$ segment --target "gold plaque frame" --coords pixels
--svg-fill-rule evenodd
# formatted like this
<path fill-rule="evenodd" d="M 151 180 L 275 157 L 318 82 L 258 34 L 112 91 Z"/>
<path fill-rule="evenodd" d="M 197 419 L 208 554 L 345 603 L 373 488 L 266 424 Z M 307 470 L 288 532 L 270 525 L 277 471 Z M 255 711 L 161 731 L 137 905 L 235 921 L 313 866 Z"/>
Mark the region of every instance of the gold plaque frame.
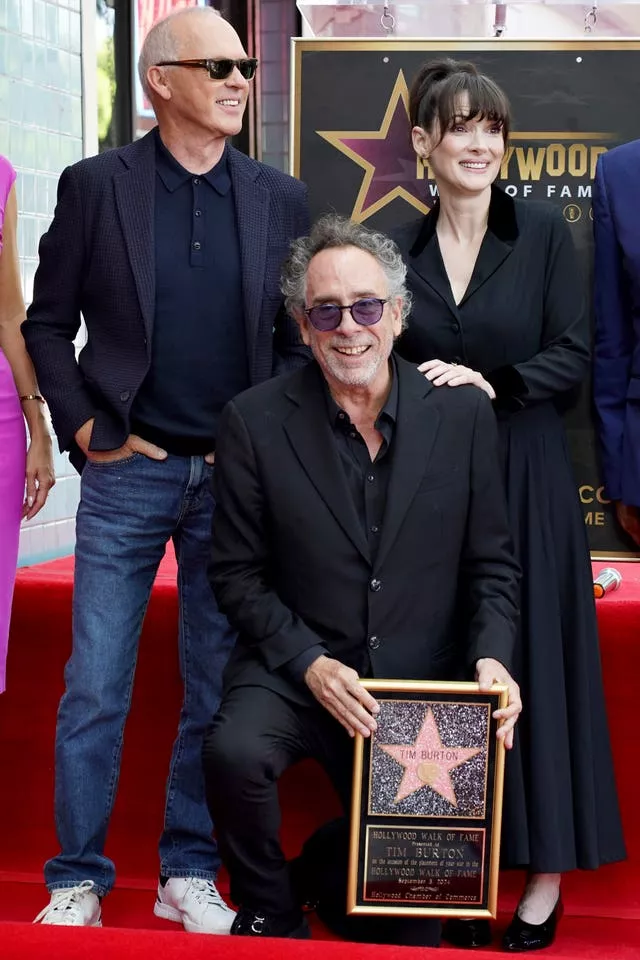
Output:
<path fill-rule="evenodd" d="M 372 782 L 375 777 L 373 757 L 377 747 L 383 751 L 391 746 L 356 734 L 355 743 L 348 878 L 347 913 L 362 915 L 485 918 L 496 917 L 505 753 L 503 742 L 496 737 L 498 722 L 492 716 L 494 710 L 506 706 L 508 699 L 507 686 L 496 684 L 488 691 L 481 691 L 477 683 L 370 680 L 361 683 L 379 700 L 382 718 L 385 705 L 393 705 L 396 720 L 411 709 L 414 720 L 424 714 L 425 722 L 434 705 L 443 717 L 448 709 L 475 708 L 481 718 L 483 706 L 487 711 L 486 729 L 476 753 L 483 751 L 482 761 L 483 777 L 481 814 L 477 808 L 441 814 L 376 809 L 372 799 Z M 412 844 L 416 857 L 435 855 L 450 856 L 450 851 L 476 850 L 477 861 L 462 860 L 457 877 L 454 869 L 420 869 L 426 863 L 407 854 L 408 848 L 388 847 L 387 850 L 402 851 L 386 862 L 394 864 L 393 873 L 401 877 L 388 896 L 380 895 L 379 886 L 394 886 L 371 878 L 377 874 L 390 872 L 378 866 L 382 861 L 374 857 L 375 841 L 392 839 L 398 836 Z M 411 791 L 427 807 L 434 798 L 446 796 L 434 787 L 424 792 L 421 785 Z M 461 900 L 450 893 L 456 882 L 467 890 L 476 888 L 476 894 L 463 893 Z M 422 888 L 436 894 L 429 899 L 419 898 Z M 459 845 L 446 848 L 444 842 Z M 450 752 L 455 748 L 441 744 Z M 405 889 L 412 882 L 413 888 Z"/>

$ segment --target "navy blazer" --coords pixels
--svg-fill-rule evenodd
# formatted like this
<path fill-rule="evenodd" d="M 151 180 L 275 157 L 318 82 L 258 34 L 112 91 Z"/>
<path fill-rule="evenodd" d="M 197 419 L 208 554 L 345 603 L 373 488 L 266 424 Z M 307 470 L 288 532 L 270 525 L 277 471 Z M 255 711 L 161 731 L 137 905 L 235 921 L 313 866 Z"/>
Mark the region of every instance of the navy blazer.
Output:
<path fill-rule="evenodd" d="M 640 508 L 640 139 L 618 147 L 603 155 L 598 160 L 593 197 L 595 248 L 594 270 L 595 302 L 594 394 L 602 455 L 604 480 L 608 497 Z"/>
<path fill-rule="evenodd" d="M 43 395 L 48 403 L 61 450 L 69 450 L 72 462 L 80 469 L 84 460 L 73 436 L 89 418 L 96 418 L 90 445 L 92 450 L 118 449 L 128 436 L 131 405 L 150 367 L 155 301 L 154 233 L 155 141 L 153 132 L 132 144 L 78 162 L 61 173 L 54 221 L 41 239 L 33 300 L 22 328 Z M 283 370 L 306 361 L 308 356 L 300 341 L 295 323 L 286 316 L 279 286 L 280 268 L 292 240 L 308 232 L 309 222 L 306 187 L 302 183 L 229 147 L 229 170 L 233 186 L 240 246 L 248 365 L 252 386 Z M 83 314 L 89 336 L 77 359 L 74 343 Z"/>

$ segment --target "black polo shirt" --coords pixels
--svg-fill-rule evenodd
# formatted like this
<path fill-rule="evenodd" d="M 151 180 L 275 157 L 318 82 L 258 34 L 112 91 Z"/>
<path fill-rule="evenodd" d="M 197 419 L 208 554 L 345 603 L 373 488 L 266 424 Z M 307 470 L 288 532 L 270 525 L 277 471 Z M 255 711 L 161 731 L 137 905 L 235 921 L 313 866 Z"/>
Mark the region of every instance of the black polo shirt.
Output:
<path fill-rule="evenodd" d="M 199 455 L 214 450 L 218 418 L 226 402 L 250 385 L 249 379 L 242 293 L 240 249 L 234 200 L 226 150 L 214 168 L 202 175 L 192 175 L 166 149 L 156 129 L 155 246 L 156 297 L 150 369 L 136 397 L 132 410 L 132 431 L 177 455 Z"/>
<path fill-rule="evenodd" d="M 340 408 L 331 395 L 325 381 L 327 412 L 336 446 L 349 491 L 360 523 L 367 538 L 373 563 L 376 556 L 381 534 L 392 464 L 393 448 L 392 443 L 398 414 L 398 380 L 395 360 L 392 355 L 390 362 L 392 383 L 389 395 L 375 422 L 375 426 L 382 437 L 382 443 L 373 462 L 365 441 L 346 412 Z M 320 643 L 298 655 L 284 666 L 288 676 L 295 682 L 303 682 L 306 669 L 321 655 L 327 655 L 327 649 Z M 363 638 L 353 638 L 353 649 L 344 651 L 344 662 L 358 671 L 361 676 L 368 676 L 370 669 L 368 650 Z"/>

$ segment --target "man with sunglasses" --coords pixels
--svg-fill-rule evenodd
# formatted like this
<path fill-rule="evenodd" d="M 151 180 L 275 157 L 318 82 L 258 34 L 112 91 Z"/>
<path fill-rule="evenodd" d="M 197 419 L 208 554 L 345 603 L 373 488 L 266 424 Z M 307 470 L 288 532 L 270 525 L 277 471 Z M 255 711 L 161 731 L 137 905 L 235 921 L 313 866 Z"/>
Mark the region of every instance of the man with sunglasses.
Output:
<path fill-rule="evenodd" d="M 103 850 L 118 779 L 124 725 L 128 711 L 140 631 L 155 574 L 170 538 L 178 560 L 180 658 L 185 694 L 168 780 L 155 914 L 197 933 L 227 933 L 234 915 L 214 886 L 219 862 L 205 799 L 201 762 L 202 733 L 219 705 L 222 672 L 236 635 L 216 606 L 206 573 L 213 505 L 211 490 L 219 413 L 232 396 L 288 367 L 308 362 L 294 323 L 287 318 L 279 288 L 279 268 L 292 239 L 307 230 L 306 190 L 301 183 L 239 153 L 226 140 L 239 133 L 257 61 L 248 57 L 236 32 L 212 8 L 188 8 L 153 26 L 144 43 L 139 62 L 140 81 L 155 110 L 159 127 L 136 143 L 81 162 L 62 173 L 54 221 L 42 241 L 33 302 L 23 329 L 62 448 L 82 473 L 77 525 L 73 644 L 57 726 L 55 813 L 60 852 L 44 866 L 51 900 L 38 919 L 47 924 L 100 925 L 102 897 L 112 889 L 116 869 Z M 83 312 L 88 341 L 76 362 L 74 344 Z"/>
<path fill-rule="evenodd" d="M 204 758 L 208 800 L 231 881 L 231 897 L 240 908 L 230 933 L 239 935 L 304 937 L 309 935 L 278 840 L 280 817 L 276 781 L 288 766 L 311 754 L 323 763 L 348 811 L 351 782 L 351 736 L 376 731 L 377 701 L 357 682 L 359 677 L 418 679 L 476 678 L 486 688 L 495 680 L 509 685 L 509 699 L 498 735 L 510 748 L 520 705 L 518 687 L 507 672 L 516 633 L 518 569 L 511 547 L 497 451 L 497 432 L 489 398 L 475 387 L 439 391 L 391 351 L 409 310 L 405 266 L 393 241 L 358 224 L 331 215 L 293 245 L 283 271 L 284 299 L 316 361 L 305 369 L 247 391 L 228 404 L 221 421 L 210 574 L 218 603 L 240 635 L 226 670 L 223 703 L 205 740 Z M 415 942 L 431 942 L 440 935 L 421 924 Z"/>

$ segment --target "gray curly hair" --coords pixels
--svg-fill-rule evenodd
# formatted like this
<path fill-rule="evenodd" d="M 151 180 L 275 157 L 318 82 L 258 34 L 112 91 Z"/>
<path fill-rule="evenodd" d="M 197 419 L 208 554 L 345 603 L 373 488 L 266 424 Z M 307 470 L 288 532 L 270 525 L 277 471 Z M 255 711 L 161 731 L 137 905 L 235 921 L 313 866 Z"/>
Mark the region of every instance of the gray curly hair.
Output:
<path fill-rule="evenodd" d="M 404 330 L 411 307 L 411 296 L 406 285 L 406 266 L 396 245 L 390 238 L 379 232 L 374 231 L 350 219 L 334 214 L 328 214 L 319 219 L 313 226 L 308 236 L 299 238 L 292 242 L 288 256 L 283 265 L 281 276 L 281 288 L 288 313 L 292 315 L 304 308 L 305 304 L 307 270 L 312 258 L 325 249 L 351 246 L 371 254 L 383 269 L 387 278 L 389 299 L 402 298 L 402 326 Z"/>

